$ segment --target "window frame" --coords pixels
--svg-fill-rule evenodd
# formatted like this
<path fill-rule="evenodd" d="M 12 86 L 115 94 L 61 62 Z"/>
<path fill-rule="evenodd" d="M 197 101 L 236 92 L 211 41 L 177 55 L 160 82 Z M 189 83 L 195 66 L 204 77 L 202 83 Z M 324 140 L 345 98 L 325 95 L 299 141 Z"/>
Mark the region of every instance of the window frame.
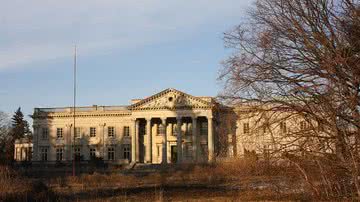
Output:
<path fill-rule="evenodd" d="M 46 126 L 46 128 L 42 128 L 41 133 L 41 139 L 44 140 L 48 140 L 49 136 L 49 130 Z"/>
<path fill-rule="evenodd" d="M 57 147 L 56 150 L 56 161 L 63 161 L 64 159 L 64 147 Z"/>
<path fill-rule="evenodd" d="M 108 126 L 107 129 L 108 134 L 107 132 L 107 134 L 109 138 L 114 138 L 115 136 L 115 127 L 113 126 Z"/>
<path fill-rule="evenodd" d="M 130 162 L 131 154 L 131 145 L 129 144 L 123 144 L 123 145 L 122 153 L 123 159 L 128 159 Z"/>
<path fill-rule="evenodd" d="M 249 134 L 250 132 L 250 126 L 249 122 L 245 122 L 244 124 L 243 122 L 243 134 Z"/>
<path fill-rule="evenodd" d="M 63 128 L 56 128 L 56 135 L 57 139 L 63 139 Z"/>
<path fill-rule="evenodd" d="M 89 136 L 92 137 L 96 137 L 96 127 L 90 127 L 89 130 Z"/>
<path fill-rule="evenodd" d="M 123 136 L 126 137 L 130 137 L 130 127 L 128 126 L 124 126 L 123 129 Z"/>

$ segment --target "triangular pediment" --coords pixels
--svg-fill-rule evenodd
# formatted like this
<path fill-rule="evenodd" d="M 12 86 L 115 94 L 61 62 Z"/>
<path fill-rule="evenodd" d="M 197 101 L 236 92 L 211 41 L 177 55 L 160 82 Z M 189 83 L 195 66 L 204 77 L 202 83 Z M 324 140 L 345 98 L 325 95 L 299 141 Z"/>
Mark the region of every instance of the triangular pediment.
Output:
<path fill-rule="evenodd" d="M 198 97 L 195 97 L 177 90 L 175 89 L 171 89 L 171 88 L 160 92 L 152 96 L 142 100 L 130 106 L 130 110 L 136 110 L 159 109 L 187 109 L 206 108 L 210 108 L 212 107 L 212 103 L 208 101 Z"/>

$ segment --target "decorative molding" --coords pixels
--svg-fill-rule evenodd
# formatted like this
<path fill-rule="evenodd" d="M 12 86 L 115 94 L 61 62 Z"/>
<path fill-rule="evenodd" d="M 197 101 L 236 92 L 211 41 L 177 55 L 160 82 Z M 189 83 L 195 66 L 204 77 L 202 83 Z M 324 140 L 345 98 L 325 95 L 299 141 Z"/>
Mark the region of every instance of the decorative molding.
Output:
<path fill-rule="evenodd" d="M 129 109 L 133 111 L 142 110 L 158 110 L 165 109 L 169 110 L 188 109 L 212 109 L 212 103 L 206 101 L 200 98 L 195 97 L 174 89 L 169 88 L 165 90 L 150 97 L 142 100 L 130 106 L 129 105 Z"/>

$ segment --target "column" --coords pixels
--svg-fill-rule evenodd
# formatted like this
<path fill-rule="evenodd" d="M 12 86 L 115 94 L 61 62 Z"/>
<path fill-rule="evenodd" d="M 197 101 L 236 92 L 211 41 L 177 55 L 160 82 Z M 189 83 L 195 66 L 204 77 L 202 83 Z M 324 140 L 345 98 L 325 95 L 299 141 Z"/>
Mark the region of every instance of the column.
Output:
<path fill-rule="evenodd" d="M 160 130 L 163 136 L 163 140 L 162 157 L 162 162 L 163 164 L 167 164 L 167 136 L 166 132 L 167 134 L 166 118 L 161 118 L 161 120 L 162 130 Z"/>
<path fill-rule="evenodd" d="M 182 117 L 177 117 L 177 128 L 176 126 L 177 130 L 177 163 L 181 163 L 182 161 L 182 128 L 181 130 L 182 122 Z"/>
<path fill-rule="evenodd" d="M 40 132 L 40 127 L 36 125 L 37 126 L 33 125 L 34 134 L 33 143 L 33 152 L 32 161 L 36 161 L 40 160 L 39 149 L 39 136 L 41 135 Z"/>
<path fill-rule="evenodd" d="M 139 125 L 140 121 L 138 120 L 136 120 L 135 129 L 135 145 L 136 153 L 135 151 L 136 160 L 135 158 L 136 162 L 138 162 L 140 161 L 140 151 L 139 136 Z"/>
<path fill-rule="evenodd" d="M 152 132 L 151 134 L 151 118 L 148 118 L 146 119 L 147 123 L 146 127 L 147 137 L 147 144 L 148 142 L 146 149 L 146 162 L 148 163 L 152 163 L 152 147 L 151 138 L 152 140 L 151 136 Z"/>
<path fill-rule="evenodd" d="M 212 117 L 208 117 L 208 158 L 209 162 L 212 162 L 214 159 L 214 140 L 213 125 L 213 121 Z"/>
<path fill-rule="evenodd" d="M 101 126 L 102 132 L 102 144 L 103 142 L 102 149 L 102 157 L 104 161 L 105 159 L 105 128 L 106 124 L 104 123 L 99 124 L 100 128 Z M 73 135 L 75 134 L 75 129 L 73 130 L 74 134 Z M 74 148 L 73 149 L 74 151 Z"/>
<path fill-rule="evenodd" d="M 132 120 L 132 124 L 131 133 L 132 131 L 131 138 L 131 162 L 136 162 L 136 119 L 134 119 Z"/>
<path fill-rule="evenodd" d="M 72 140 L 71 136 L 72 132 L 72 124 L 66 124 L 66 127 L 67 131 L 66 129 L 65 142 L 65 159 L 67 160 L 71 160 L 72 158 Z"/>
<path fill-rule="evenodd" d="M 197 152 L 197 117 L 192 117 L 192 141 L 193 157 L 193 162 L 197 162 L 197 155 L 198 157 Z"/>

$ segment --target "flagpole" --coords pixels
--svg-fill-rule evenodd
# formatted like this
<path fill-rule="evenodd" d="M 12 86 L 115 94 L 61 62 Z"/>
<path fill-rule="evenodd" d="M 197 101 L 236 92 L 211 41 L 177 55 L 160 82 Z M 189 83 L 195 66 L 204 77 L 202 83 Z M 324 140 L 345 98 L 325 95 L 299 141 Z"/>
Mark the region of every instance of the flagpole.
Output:
<path fill-rule="evenodd" d="M 76 112 L 76 74 L 77 56 L 77 48 L 75 44 L 74 51 L 74 61 L 73 84 L 73 158 L 72 175 L 75 176 L 75 161 L 76 155 L 75 140 L 76 129 L 75 125 L 76 121 L 75 122 Z"/>

